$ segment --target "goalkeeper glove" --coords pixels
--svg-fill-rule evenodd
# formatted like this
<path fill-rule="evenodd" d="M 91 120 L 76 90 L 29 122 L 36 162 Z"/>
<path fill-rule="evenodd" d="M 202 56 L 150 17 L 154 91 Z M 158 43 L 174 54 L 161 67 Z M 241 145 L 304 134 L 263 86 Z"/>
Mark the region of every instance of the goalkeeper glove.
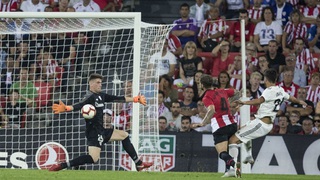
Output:
<path fill-rule="evenodd" d="M 146 100 L 145 96 L 141 95 L 140 96 L 140 92 L 139 95 L 134 97 L 133 98 L 133 102 L 135 103 L 139 103 L 145 106 L 146 106 L 147 102 L 146 104 Z"/>
<path fill-rule="evenodd" d="M 70 106 L 66 106 L 60 99 L 59 104 L 53 104 L 52 109 L 54 113 L 54 114 L 58 114 L 66 111 L 70 111 L 71 110 Z"/>

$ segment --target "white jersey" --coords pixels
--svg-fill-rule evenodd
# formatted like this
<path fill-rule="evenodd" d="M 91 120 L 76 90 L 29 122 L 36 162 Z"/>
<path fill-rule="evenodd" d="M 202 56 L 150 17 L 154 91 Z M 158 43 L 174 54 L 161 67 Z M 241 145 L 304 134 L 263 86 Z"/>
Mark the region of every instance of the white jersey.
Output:
<path fill-rule="evenodd" d="M 176 65 L 177 63 L 175 55 L 169 51 L 166 51 L 168 52 L 164 55 L 166 56 L 162 56 L 162 52 L 155 53 L 155 54 L 151 56 L 150 61 L 151 64 L 156 64 L 157 62 L 159 72 L 159 76 L 166 74 L 168 74 L 170 70 L 170 65 Z"/>
<path fill-rule="evenodd" d="M 276 36 L 278 35 L 282 35 L 282 31 L 283 32 L 281 24 L 276 21 L 273 21 L 270 25 L 266 25 L 265 22 L 259 22 L 256 26 L 254 31 L 254 35 L 259 35 L 259 41 L 260 45 L 268 45 L 269 41 L 272 40 L 276 40 Z"/>
<path fill-rule="evenodd" d="M 260 119 L 264 117 L 270 117 L 272 121 L 273 122 L 277 113 L 280 108 L 281 103 L 285 100 L 287 100 L 291 97 L 290 96 L 289 94 L 285 92 L 283 88 L 278 86 L 272 86 L 270 87 L 265 89 L 262 94 L 261 96 L 264 97 L 265 101 L 261 104 L 256 115 L 254 116 L 259 119 Z"/>

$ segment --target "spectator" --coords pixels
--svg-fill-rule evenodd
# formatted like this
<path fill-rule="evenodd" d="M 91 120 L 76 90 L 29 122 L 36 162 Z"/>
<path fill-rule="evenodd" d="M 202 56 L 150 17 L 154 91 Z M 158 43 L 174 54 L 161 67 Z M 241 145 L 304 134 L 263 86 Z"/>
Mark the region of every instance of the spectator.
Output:
<path fill-rule="evenodd" d="M 218 43 L 222 41 L 225 33 L 225 28 L 226 24 L 224 20 L 219 17 L 219 8 L 211 6 L 209 13 L 210 18 L 206 19 L 201 26 L 198 36 L 198 40 L 204 52 L 211 52 L 218 44 Z"/>
<path fill-rule="evenodd" d="M 314 121 L 314 126 L 313 131 L 317 133 L 318 135 L 320 132 L 320 114 L 315 114 L 314 119 L 313 117 Z"/>
<path fill-rule="evenodd" d="M 319 15 L 320 9 L 320 8 L 319 6 L 318 8 L 315 0 L 305 0 L 306 6 L 301 6 L 300 11 L 304 17 L 315 18 Z M 313 24 L 307 24 L 308 29 L 309 28 L 313 26 Z"/>
<path fill-rule="evenodd" d="M 39 53 L 38 59 L 39 63 L 40 75 L 39 79 L 49 83 L 51 87 L 55 87 L 57 86 L 59 81 L 60 81 L 57 76 L 57 71 L 58 64 L 53 58 L 51 54 L 48 50 L 48 48 L 45 49 L 47 50 L 43 50 L 40 55 Z M 52 88 L 54 89 L 56 88 Z"/>
<path fill-rule="evenodd" d="M 17 46 L 16 55 L 15 53 L 16 60 L 15 58 L 16 67 L 22 67 L 27 68 L 29 69 L 30 67 L 30 71 L 33 75 L 34 74 L 36 70 L 35 71 L 36 63 L 36 58 L 35 54 L 31 54 L 29 51 L 29 46 L 28 42 L 24 41 L 21 41 Z"/>
<path fill-rule="evenodd" d="M 229 65 L 227 73 L 229 77 L 229 81 L 227 82 L 231 82 L 229 84 L 234 88 L 238 90 L 241 90 L 242 88 L 242 73 L 243 73 L 242 69 L 241 60 L 242 62 L 241 55 L 236 55 L 234 59 L 234 63 Z M 248 77 L 247 75 L 246 77 Z"/>
<path fill-rule="evenodd" d="M 54 12 L 67 12 L 67 10 L 70 0 L 59 0 L 58 5 L 57 7 L 54 7 Z"/>
<path fill-rule="evenodd" d="M 255 28 L 254 35 L 254 42 L 259 52 L 263 52 L 267 51 L 268 44 L 270 40 L 275 40 L 278 42 L 276 43 L 281 43 L 282 32 L 283 32 L 281 25 L 276 21 L 275 20 L 275 16 L 273 11 L 271 7 L 264 7 L 262 13 L 261 22 L 258 23 Z"/>
<path fill-rule="evenodd" d="M 229 42 L 224 40 L 217 46 L 212 50 L 213 58 L 213 62 L 211 72 L 211 76 L 215 79 L 217 79 L 220 72 L 223 71 L 227 71 L 230 64 L 233 64 L 234 59 L 231 57 L 229 52 L 230 48 L 230 44 Z"/>
<path fill-rule="evenodd" d="M 10 128 L 20 128 L 20 122 L 21 124 L 23 114 L 26 112 L 26 106 L 33 102 L 32 101 L 31 99 L 25 98 L 26 102 L 19 102 L 20 96 L 19 91 L 17 90 L 13 90 L 10 95 L 10 99 L 9 100 L 6 104 L 3 110 L 2 108 L 1 111 L 3 112 L 2 117 L 2 123 L 5 127 Z"/>
<path fill-rule="evenodd" d="M 282 116 L 279 117 L 279 120 L 278 125 L 275 125 L 273 130 L 272 134 L 288 134 L 288 128 L 290 121 L 289 121 L 287 116 L 282 115 Z"/>
<path fill-rule="evenodd" d="M 18 8 L 18 4 L 16 0 L 1 0 L 0 3 L 0 11 L 3 12 L 13 12 L 17 10 Z"/>
<path fill-rule="evenodd" d="M 233 28 L 230 33 L 230 37 L 229 40 L 231 44 L 231 51 L 234 52 L 239 52 L 240 50 L 241 45 L 240 22 L 243 18 L 245 21 L 245 41 L 248 42 L 253 42 L 253 36 L 255 25 L 249 21 L 248 12 L 246 9 L 240 9 L 239 12 L 239 21 L 238 21 L 234 24 Z"/>
<path fill-rule="evenodd" d="M 284 68 L 288 68 L 292 70 L 293 72 L 293 83 L 294 83 L 301 87 L 305 87 L 307 84 L 306 80 L 307 78 L 305 72 L 302 70 L 297 68 L 296 65 L 296 58 L 295 54 L 291 53 L 289 54 L 288 54 L 286 58 L 286 62 L 287 66 Z M 279 77 L 279 82 L 283 81 L 284 77 L 284 75 L 283 77 L 284 72 L 282 72 Z"/>
<path fill-rule="evenodd" d="M 297 134 L 304 135 L 317 135 L 317 133 L 313 131 L 314 124 L 312 119 L 308 117 L 309 118 L 305 118 L 302 122 L 302 131 Z"/>
<path fill-rule="evenodd" d="M 200 80 L 202 75 L 203 74 L 205 73 L 201 70 L 198 70 L 195 74 L 194 78 L 194 82 L 192 87 L 194 92 L 194 96 L 193 101 L 197 102 L 203 95 L 204 91 L 202 88 L 200 84 Z"/>
<path fill-rule="evenodd" d="M 162 50 L 162 51 L 156 53 L 151 56 L 150 61 L 150 66 L 147 68 L 151 71 L 149 72 L 157 73 L 152 69 L 158 69 L 159 72 L 157 74 L 161 75 L 159 76 L 166 74 L 171 77 L 174 75 L 175 66 L 177 65 L 176 59 L 175 55 L 168 51 L 168 42 L 169 41 L 165 40 Z M 156 67 L 156 68 L 154 67 L 155 65 Z"/>
<path fill-rule="evenodd" d="M 314 102 L 313 103 L 315 107 L 318 101 L 319 103 L 320 99 L 320 73 L 318 72 L 316 72 L 311 75 L 311 80 L 309 84 L 306 89 L 307 91 L 307 95 L 306 99 L 312 102 Z"/>
<path fill-rule="evenodd" d="M 278 85 L 284 89 L 288 94 L 292 96 L 297 97 L 297 92 L 300 87 L 300 86 L 294 83 L 293 80 L 294 74 L 294 70 L 292 68 L 288 67 L 285 67 L 283 71 L 283 81 L 278 83 Z"/>
<path fill-rule="evenodd" d="M 262 0 L 253 0 L 253 5 L 248 9 L 249 17 L 250 21 L 255 24 L 256 24 L 261 21 L 261 16 L 263 8 L 262 4 Z"/>
<path fill-rule="evenodd" d="M 102 112 L 104 113 L 103 118 L 103 123 L 104 121 L 103 127 L 106 129 L 111 129 L 113 128 L 112 121 L 112 116 L 113 112 L 109 109 L 106 109 Z"/>
<path fill-rule="evenodd" d="M 158 96 L 158 101 L 157 101 L 158 103 L 156 107 L 153 112 L 152 111 L 148 111 L 151 110 L 149 109 L 154 107 L 150 107 L 149 108 L 147 112 L 147 116 L 150 117 L 157 117 L 161 116 L 165 113 L 168 113 L 169 111 L 169 110 L 164 104 L 164 92 L 160 90 L 159 89 Z M 151 113 L 155 113 L 156 112 L 158 112 L 158 116 L 152 116 Z M 157 107 L 158 111 L 156 109 Z"/>
<path fill-rule="evenodd" d="M 164 113 L 163 116 L 166 117 L 167 121 L 167 127 L 168 131 L 179 131 L 181 128 L 181 119 L 182 115 L 181 112 L 180 103 L 178 101 L 174 101 L 173 103 L 172 101 L 172 105 L 170 109 L 171 112 Z"/>
<path fill-rule="evenodd" d="M 41 2 L 39 1 L 41 0 L 29 0 L 27 1 L 22 1 L 20 8 L 23 12 L 44 12 L 46 6 Z M 36 19 L 28 19 L 30 18 L 24 20 L 29 24 L 34 20 Z"/>
<path fill-rule="evenodd" d="M 190 9 L 189 5 L 187 3 L 183 3 L 180 7 L 180 14 L 181 18 L 177 20 L 174 21 L 173 24 L 176 24 L 173 28 L 171 32 L 174 35 L 178 37 L 181 43 L 183 49 L 187 42 L 192 41 L 196 43 L 197 41 L 196 37 L 198 30 L 197 23 L 196 25 L 196 20 L 193 18 L 189 17 Z"/>
<path fill-rule="evenodd" d="M 250 75 L 249 82 L 248 87 L 247 87 L 250 93 L 248 97 L 250 98 L 250 100 L 259 98 L 264 90 L 261 86 L 260 83 L 261 82 L 263 77 L 262 76 L 259 72 L 254 72 Z M 250 115 L 252 116 L 257 113 L 259 107 L 255 105 L 250 105 Z"/>
<path fill-rule="evenodd" d="M 13 83 L 14 82 L 19 78 L 17 78 L 19 75 L 19 71 L 20 67 L 15 67 L 14 60 L 12 56 L 7 56 L 6 67 L 2 69 L 1 74 L 1 84 L 0 88 L 1 90 L 1 94 L 5 94 L 5 95 L 9 94 L 9 91 Z"/>
<path fill-rule="evenodd" d="M 231 86 L 232 82 L 231 84 L 231 78 L 228 72 L 226 71 L 221 71 L 218 77 L 218 78 L 217 82 L 218 88 L 222 89 L 233 88 L 235 87 Z"/>
<path fill-rule="evenodd" d="M 270 40 L 268 43 L 267 51 L 266 55 L 269 65 L 269 67 L 274 69 L 279 73 L 283 71 L 283 68 L 285 64 L 286 66 L 285 57 L 282 53 L 281 53 L 278 51 L 279 45 L 277 41 L 275 40 Z"/>
<path fill-rule="evenodd" d="M 100 8 L 99 5 L 92 0 L 82 0 L 82 2 L 77 2 L 79 3 L 74 4 L 74 6 L 73 6 L 76 12 L 100 12 Z M 82 19 L 83 25 L 86 26 L 91 22 L 91 19 Z"/>
<path fill-rule="evenodd" d="M 104 0 L 95 0 L 95 2 L 99 5 L 102 12 L 120 12 L 122 9 L 123 5 L 123 1 L 121 0 L 107 0 L 106 3 L 107 1 L 106 5 Z"/>
<path fill-rule="evenodd" d="M 294 51 L 296 55 L 297 59 L 296 60 L 296 66 L 300 69 L 304 70 L 308 77 L 308 72 L 311 72 L 315 67 L 315 63 L 313 59 L 313 57 L 311 53 L 308 48 L 305 48 L 305 43 L 303 39 L 301 38 L 296 38 L 295 41 L 294 47 Z"/>
<path fill-rule="evenodd" d="M 189 132 L 194 131 L 191 127 L 191 120 L 190 116 L 182 116 L 181 119 L 181 130 L 180 128 L 179 132 Z"/>
<path fill-rule="evenodd" d="M 258 68 L 258 67 L 257 50 L 255 44 L 250 42 L 246 44 L 246 52 L 245 50 L 246 58 L 246 67 L 247 73 L 251 73 L 257 70 Z"/>
<path fill-rule="evenodd" d="M 34 99 L 38 96 L 37 91 L 34 85 L 31 81 L 28 81 L 28 69 L 24 68 L 21 68 L 20 72 L 19 81 L 12 84 L 10 92 L 11 91 L 12 93 L 12 91 L 16 90 L 20 93 L 18 101 L 20 103 L 26 102 L 28 105 L 30 100 L 34 102 Z M 29 105 L 34 107 L 35 103 Z"/>
<path fill-rule="evenodd" d="M 10 54 L 14 54 L 16 50 L 16 47 L 20 42 L 21 44 L 22 40 L 28 38 L 29 35 L 24 32 L 29 31 L 29 24 L 28 24 L 23 20 L 25 19 L 18 18 L 14 18 L 14 20 L 8 23 L 8 27 L 7 27 L 9 31 L 13 32 L 15 32 L 9 35 L 8 36 L 9 43 L 8 44 L 9 49 L 8 53 Z M 25 0 L 24 2 L 26 2 Z"/>
<path fill-rule="evenodd" d="M 196 53 L 197 48 L 195 43 L 191 41 L 189 41 L 184 48 L 183 53 L 183 58 L 179 59 L 179 71 L 180 79 L 176 79 L 174 82 L 174 85 L 180 84 L 181 83 L 185 85 L 186 86 L 192 86 L 194 81 L 193 78 L 197 70 L 201 70 L 203 69 L 202 64 L 202 60 L 201 58 L 197 56 L 197 51 Z"/>
<path fill-rule="evenodd" d="M 309 29 L 308 34 L 308 44 L 311 51 L 316 53 L 320 53 L 320 14 L 319 14 L 316 19 L 316 24 Z"/>
<path fill-rule="evenodd" d="M 158 119 L 159 129 L 160 132 L 167 131 L 167 120 L 164 116 L 160 116 Z"/>
<path fill-rule="evenodd" d="M 196 4 L 190 7 L 190 17 L 195 19 L 198 27 L 199 27 L 203 24 L 204 20 L 208 17 L 208 12 L 210 9 L 210 5 L 209 5 L 205 3 L 204 4 L 204 0 L 195 0 L 196 2 Z"/>
<path fill-rule="evenodd" d="M 305 39 L 307 38 L 307 34 L 308 30 L 306 25 L 305 24 L 301 22 L 301 14 L 299 10 L 295 9 L 291 12 L 290 17 L 290 21 L 287 22 L 284 29 L 282 39 L 282 44 L 283 52 L 286 53 L 290 53 L 293 48 L 294 43 L 296 38 L 300 38 Z"/>
<path fill-rule="evenodd" d="M 298 111 L 293 111 L 288 114 L 290 114 L 289 118 L 290 120 L 290 124 L 288 125 L 287 132 L 290 134 L 297 134 L 302 131 L 302 128 L 300 123 L 299 122 L 300 116 L 300 112 Z"/>
<path fill-rule="evenodd" d="M 159 90 L 163 91 L 165 96 L 164 97 L 164 104 L 165 104 L 167 108 L 169 108 L 171 107 L 171 103 L 178 100 L 178 92 L 177 90 L 173 88 L 173 82 L 172 78 L 167 75 L 161 75 L 159 79 Z"/>
<path fill-rule="evenodd" d="M 197 106 L 196 102 L 193 101 L 194 96 L 194 92 L 192 87 L 186 87 L 183 92 L 183 101 L 180 102 L 181 114 L 185 116 L 190 116 L 194 115 L 198 113 L 197 110 Z"/>
<path fill-rule="evenodd" d="M 82 71 L 83 67 L 84 60 L 88 57 L 87 38 L 87 33 L 85 32 L 80 32 L 76 34 L 72 34 L 73 36 L 73 40 L 74 44 L 73 45 L 75 49 L 75 62 L 76 68 L 75 66 L 76 75 L 79 79 L 80 78 L 85 76 L 85 73 Z"/>
<path fill-rule="evenodd" d="M 239 18 L 239 9 L 242 9 L 246 7 L 249 7 L 249 4 L 244 5 L 246 4 L 243 2 L 249 2 L 246 0 L 226 0 L 225 2 L 228 9 L 225 14 L 226 19 L 230 19 Z"/>
<path fill-rule="evenodd" d="M 57 37 L 51 39 L 50 45 L 52 46 L 51 50 L 53 57 L 56 61 L 58 61 L 59 66 L 63 67 L 64 71 L 62 77 L 62 85 L 61 89 L 63 93 L 67 91 L 68 80 L 70 73 L 71 75 L 70 69 L 72 61 L 75 57 L 76 51 L 75 53 L 75 48 L 73 45 L 73 40 L 70 38 L 66 37 L 66 33 L 58 33 Z"/>
<path fill-rule="evenodd" d="M 182 50 L 182 46 L 180 41 L 178 37 L 171 33 L 169 33 L 166 39 L 168 42 L 168 50 L 176 56 L 176 58 L 180 58 L 180 55 L 181 57 L 183 51 Z"/>
<path fill-rule="evenodd" d="M 298 94 L 297 98 L 298 100 L 306 102 L 308 105 L 307 107 L 303 107 L 302 105 L 294 103 L 287 105 L 286 110 L 287 113 L 292 113 L 294 111 L 298 111 L 299 113 L 299 123 L 301 124 L 303 119 L 307 118 L 310 115 L 314 115 L 314 107 L 313 102 L 310 101 L 306 99 L 307 95 L 306 92 L 308 91 L 304 88 L 300 87 L 298 90 Z"/>
<path fill-rule="evenodd" d="M 195 131 L 200 132 L 211 132 L 211 125 L 209 124 L 205 125 L 207 126 L 198 127 L 198 124 L 201 124 L 206 114 L 207 110 L 202 101 L 203 100 L 198 100 L 197 102 L 197 106 L 198 114 L 191 116 L 191 122 L 192 120 L 191 126 Z"/>
<path fill-rule="evenodd" d="M 258 57 L 258 62 L 259 66 L 258 71 L 262 76 L 262 81 L 260 83 L 261 87 L 265 89 L 264 79 L 264 75 L 263 75 L 266 70 L 269 69 L 269 64 L 267 60 L 267 57 L 264 55 L 262 55 Z"/>
<path fill-rule="evenodd" d="M 273 7 L 272 5 L 273 11 L 274 11 L 276 16 L 276 20 L 283 26 L 285 26 L 289 20 L 289 16 L 290 14 L 293 10 L 293 6 L 289 3 L 286 2 L 286 0 L 276 0 L 276 3 Z"/>

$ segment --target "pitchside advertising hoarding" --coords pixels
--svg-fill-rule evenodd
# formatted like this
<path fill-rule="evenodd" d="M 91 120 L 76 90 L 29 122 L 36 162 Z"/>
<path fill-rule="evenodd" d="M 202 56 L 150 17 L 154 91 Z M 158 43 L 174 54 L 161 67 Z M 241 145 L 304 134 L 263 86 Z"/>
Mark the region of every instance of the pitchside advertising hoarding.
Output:
<path fill-rule="evenodd" d="M 28 130 L 14 130 L 6 131 L 0 128 L 0 168 L 45 169 L 53 163 L 70 159 L 78 156 L 86 152 L 85 141 L 84 134 L 78 133 L 73 134 L 67 131 L 58 135 L 56 131 L 44 130 L 24 132 Z M 165 134 L 161 134 L 158 142 L 153 136 L 143 136 L 140 140 L 140 147 L 139 152 L 144 161 L 154 161 L 156 170 L 162 163 L 164 171 L 186 171 L 209 172 L 216 172 L 225 164 L 218 163 L 218 155 L 215 150 L 213 144 L 213 139 L 211 134 L 192 133 L 169 133 Z M 305 174 L 320 175 L 320 141 L 319 136 L 285 135 L 286 136 L 267 136 L 253 141 L 253 155 L 255 159 L 255 163 L 252 167 L 252 173 L 279 174 Z M 101 153 L 101 159 L 98 165 L 90 166 L 86 166 L 86 169 L 112 170 L 111 166 L 112 162 L 105 157 L 112 157 L 107 153 Z M 118 165 L 126 170 L 130 170 L 131 166 L 131 160 L 127 154 L 120 149 Z M 102 151 L 110 151 L 113 149 L 106 146 Z M 156 153 L 161 151 L 161 157 L 156 159 Z M 19 136 L 19 134 L 33 134 L 32 136 Z"/>

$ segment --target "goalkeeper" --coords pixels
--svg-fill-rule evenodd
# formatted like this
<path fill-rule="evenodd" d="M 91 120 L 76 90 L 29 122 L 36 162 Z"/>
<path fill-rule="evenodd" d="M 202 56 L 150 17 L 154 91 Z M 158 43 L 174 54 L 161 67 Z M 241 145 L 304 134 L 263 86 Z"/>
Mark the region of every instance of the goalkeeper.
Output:
<path fill-rule="evenodd" d="M 61 100 L 59 103 L 52 106 L 53 112 L 56 114 L 69 111 L 80 110 L 85 104 L 89 104 L 93 105 L 96 109 L 96 115 L 91 119 L 86 119 L 86 134 L 88 149 L 89 154 L 80 156 L 68 162 L 61 162 L 53 165 L 48 171 L 58 171 L 68 167 L 72 167 L 81 165 L 89 163 L 96 163 L 99 159 L 102 145 L 110 141 L 122 141 L 123 148 L 129 155 L 135 163 L 137 171 L 141 171 L 143 169 L 148 168 L 154 164 L 151 162 L 142 162 L 139 158 L 135 149 L 130 140 L 127 132 L 121 130 L 113 129 L 104 129 L 103 124 L 103 111 L 105 102 L 133 102 L 142 104 L 146 106 L 146 100 L 144 96 L 140 95 L 134 97 L 114 96 L 101 92 L 102 82 L 103 77 L 98 74 L 91 74 L 89 78 L 89 91 L 85 96 L 82 101 L 71 106 L 67 106 Z"/>

